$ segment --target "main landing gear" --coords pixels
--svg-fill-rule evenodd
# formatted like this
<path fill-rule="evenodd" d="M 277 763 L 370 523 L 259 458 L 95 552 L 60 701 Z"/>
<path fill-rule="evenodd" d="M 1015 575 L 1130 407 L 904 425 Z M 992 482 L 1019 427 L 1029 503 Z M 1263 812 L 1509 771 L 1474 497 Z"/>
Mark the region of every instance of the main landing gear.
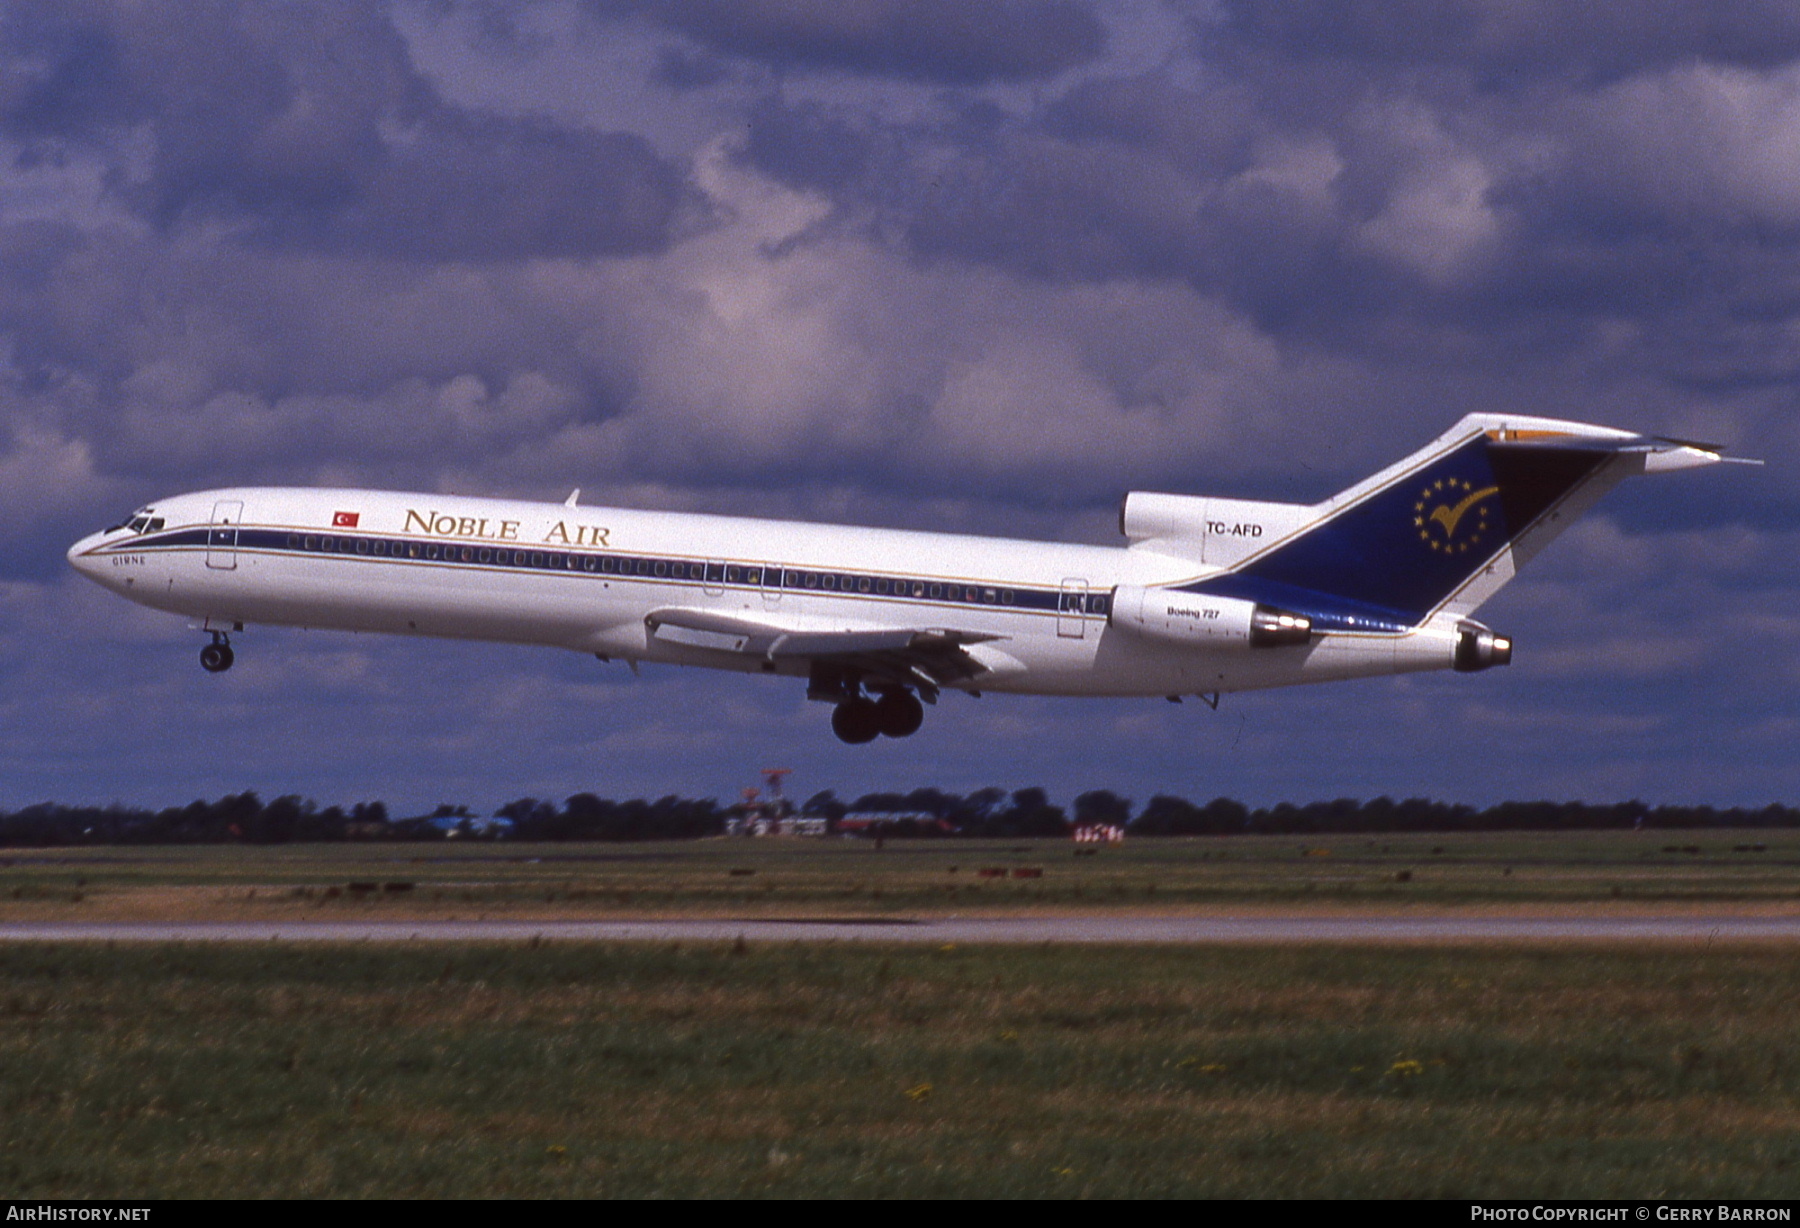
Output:
<path fill-rule="evenodd" d="M 830 663 L 819 662 L 814 664 L 809 680 L 808 699 L 835 704 L 831 721 L 833 730 L 840 739 L 851 744 L 865 744 L 880 736 L 903 739 L 920 729 L 923 719 L 922 699 L 904 684 L 883 679 L 868 684 L 873 696 L 865 692 L 866 673 Z M 924 697 L 935 703 L 936 693 L 933 687 Z"/>
<path fill-rule="evenodd" d="M 919 700 L 907 690 L 892 690 L 874 700 L 860 695 L 841 701 L 833 711 L 832 728 L 839 738 L 847 743 L 858 744 L 870 742 L 880 735 L 896 738 L 908 737 L 920 728 L 923 718 L 923 708 Z"/>
<path fill-rule="evenodd" d="M 210 673 L 221 673 L 231 669 L 235 659 L 227 635 L 223 632 L 214 631 L 213 642 L 202 649 L 200 659 L 203 669 Z"/>
<path fill-rule="evenodd" d="M 832 717 L 832 727 L 837 736 L 846 743 L 859 744 L 870 742 L 880 735 L 896 738 L 908 737 L 920 728 L 923 718 L 923 708 L 918 698 L 907 690 L 888 690 L 875 700 L 859 694 L 846 698 L 837 704 Z"/>

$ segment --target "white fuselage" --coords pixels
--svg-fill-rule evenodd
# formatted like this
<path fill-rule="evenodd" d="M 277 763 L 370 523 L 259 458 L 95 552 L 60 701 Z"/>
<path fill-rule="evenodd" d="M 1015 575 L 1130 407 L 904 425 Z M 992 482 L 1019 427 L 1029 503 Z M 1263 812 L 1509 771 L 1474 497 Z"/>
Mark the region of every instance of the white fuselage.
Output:
<path fill-rule="evenodd" d="M 349 490 L 239 488 L 183 495 L 155 503 L 153 530 L 123 528 L 85 538 L 68 552 L 80 572 L 139 604 L 189 617 L 212 631 L 264 624 L 548 645 L 613 658 L 770 673 L 806 674 L 805 659 L 731 650 L 700 636 L 657 635 L 654 613 L 673 609 L 798 632 L 844 633 L 896 629 L 963 633 L 981 670 L 963 689 L 1061 695 L 1164 695 L 1220 692 L 1452 667 L 1457 619 L 1447 613 L 1401 634 L 1329 633 L 1301 645 L 1258 649 L 1168 644 L 1114 625 L 1108 616 L 1115 587 L 1188 584 L 1220 570 L 1144 545 L 1113 548 L 931 533 L 435 495 Z"/>

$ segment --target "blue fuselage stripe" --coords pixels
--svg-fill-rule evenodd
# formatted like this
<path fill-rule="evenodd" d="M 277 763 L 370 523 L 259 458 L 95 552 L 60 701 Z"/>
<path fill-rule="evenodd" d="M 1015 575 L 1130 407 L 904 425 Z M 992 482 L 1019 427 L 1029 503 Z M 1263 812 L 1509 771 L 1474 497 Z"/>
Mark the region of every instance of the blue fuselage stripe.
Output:
<path fill-rule="evenodd" d="M 701 561 L 687 558 L 450 541 L 233 526 L 201 526 L 163 532 L 106 545 L 106 552 L 178 551 L 196 549 L 333 558 L 348 561 L 502 569 L 612 581 L 667 583 L 754 592 L 779 591 L 858 599 L 891 599 L 956 606 L 1048 612 L 1069 616 L 1106 616 L 1111 608 L 1111 592 L 1023 586 L 919 576 L 901 576 L 754 562 Z"/>

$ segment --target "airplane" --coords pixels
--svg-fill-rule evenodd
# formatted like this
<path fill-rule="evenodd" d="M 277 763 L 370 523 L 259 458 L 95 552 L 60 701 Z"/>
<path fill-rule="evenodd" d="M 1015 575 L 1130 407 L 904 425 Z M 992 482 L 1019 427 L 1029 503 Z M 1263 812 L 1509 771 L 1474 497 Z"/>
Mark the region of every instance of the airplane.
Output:
<path fill-rule="evenodd" d="M 1133 491 L 1120 504 L 1121 547 L 582 506 L 577 488 L 562 505 L 423 493 L 267 487 L 210 490 L 161 500 L 74 544 L 67 557 L 78 572 L 136 603 L 183 616 L 209 637 L 200 662 L 212 674 L 232 668 L 231 634 L 262 624 L 553 646 L 629 663 L 654 662 L 806 678 L 808 698 L 833 704 L 832 730 L 849 744 L 911 736 L 944 690 L 1071 696 L 1199 697 L 1216 707 L 1222 693 L 1430 670 L 1474 672 L 1511 663 L 1513 642 L 1471 617 L 1532 557 L 1623 478 L 1735 461 L 1717 446 L 1547 418 L 1475 413 L 1414 454 L 1318 504 L 1299 504 Z"/>

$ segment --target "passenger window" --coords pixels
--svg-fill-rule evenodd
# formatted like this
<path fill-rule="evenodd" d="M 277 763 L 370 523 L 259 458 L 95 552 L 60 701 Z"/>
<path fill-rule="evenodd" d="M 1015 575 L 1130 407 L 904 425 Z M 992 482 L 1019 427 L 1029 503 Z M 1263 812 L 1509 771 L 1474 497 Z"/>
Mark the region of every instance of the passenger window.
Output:
<path fill-rule="evenodd" d="M 821 587 L 827 590 L 835 590 L 836 584 L 836 579 L 833 575 L 827 574 L 821 578 Z"/>
<path fill-rule="evenodd" d="M 659 560 L 654 563 L 654 574 L 659 577 L 665 576 L 667 569 L 667 564 L 663 561 Z"/>
<path fill-rule="evenodd" d="M 869 579 L 865 577 L 860 580 L 858 586 L 858 590 L 862 593 L 869 593 L 871 588 L 871 583 Z"/>
<path fill-rule="evenodd" d="M 369 551 L 370 545 L 368 539 L 356 539 L 356 552 L 361 555 L 367 555 Z"/>
<path fill-rule="evenodd" d="M 923 582 L 913 581 L 911 587 L 911 595 L 915 598 L 921 598 L 925 595 L 926 587 Z"/>
<path fill-rule="evenodd" d="M 930 587 L 930 597 L 935 600 L 940 598 L 942 594 L 942 586 L 938 584 L 932 584 Z"/>
<path fill-rule="evenodd" d="M 1013 590 L 1003 588 L 1000 592 L 1000 600 L 1002 604 L 1011 606 L 1015 603 L 1015 594 Z"/>
<path fill-rule="evenodd" d="M 740 582 L 741 569 L 734 566 L 729 566 L 725 568 L 725 582 L 731 584 L 736 584 Z"/>

